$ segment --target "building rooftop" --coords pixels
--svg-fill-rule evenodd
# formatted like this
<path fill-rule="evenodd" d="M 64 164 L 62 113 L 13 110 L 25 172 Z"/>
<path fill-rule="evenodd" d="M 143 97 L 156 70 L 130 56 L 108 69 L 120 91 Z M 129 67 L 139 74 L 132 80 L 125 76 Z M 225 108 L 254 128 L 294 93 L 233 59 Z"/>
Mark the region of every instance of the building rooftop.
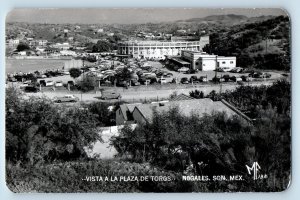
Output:
<path fill-rule="evenodd" d="M 169 100 L 172 101 L 176 101 L 189 100 L 196 99 L 192 97 L 184 94 L 180 94 L 176 96 L 173 98 Z"/>
<path fill-rule="evenodd" d="M 135 108 L 139 110 L 139 111 L 143 116 L 146 121 L 151 121 L 153 116 L 153 111 L 155 110 L 158 112 L 164 112 L 168 111 L 172 108 L 178 107 L 180 113 L 186 116 L 191 116 L 189 115 L 195 114 L 201 117 L 205 115 L 206 114 L 210 114 L 216 112 L 225 112 L 229 117 L 235 115 L 240 115 L 234 109 L 225 104 L 221 101 L 212 101 L 212 100 L 208 98 L 203 98 L 205 99 L 200 99 L 182 100 L 166 102 L 163 103 L 145 104 L 136 105 Z"/>
<path fill-rule="evenodd" d="M 120 108 L 121 110 L 125 120 L 128 121 L 128 120 L 132 120 L 132 116 L 131 115 L 133 111 L 137 104 L 138 105 L 141 103 L 137 103 L 135 104 L 124 104 L 120 105 Z"/>
<path fill-rule="evenodd" d="M 190 63 L 183 60 L 177 57 L 173 57 L 170 59 L 181 64 L 182 65 L 190 65 Z"/>

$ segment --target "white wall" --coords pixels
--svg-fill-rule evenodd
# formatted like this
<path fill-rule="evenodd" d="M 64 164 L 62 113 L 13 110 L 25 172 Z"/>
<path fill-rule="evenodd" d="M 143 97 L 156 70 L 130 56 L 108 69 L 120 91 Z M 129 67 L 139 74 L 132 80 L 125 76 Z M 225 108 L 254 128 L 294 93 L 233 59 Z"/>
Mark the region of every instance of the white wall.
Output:
<path fill-rule="evenodd" d="M 236 67 L 236 59 L 235 57 L 231 58 L 227 57 L 228 58 L 218 58 L 219 66 L 221 68 L 226 68 L 223 70 L 228 71 Z"/>
<path fill-rule="evenodd" d="M 216 66 L 216 64 L 215 60 L 210 60 L 212 59 L 207 60 L 203 59 L 202 62 L 202 71 L 210 71 L 215 70 Z"/>

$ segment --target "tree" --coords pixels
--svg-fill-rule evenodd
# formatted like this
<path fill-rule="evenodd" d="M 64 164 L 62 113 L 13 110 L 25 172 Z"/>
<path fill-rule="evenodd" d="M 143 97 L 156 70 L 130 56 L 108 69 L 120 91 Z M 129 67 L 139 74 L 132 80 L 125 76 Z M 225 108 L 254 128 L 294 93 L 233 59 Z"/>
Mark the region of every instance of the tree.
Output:
<path fill-rule="evenodd" d="M 111 104 L 103 102 L 95 102 L 88 104 L 88 110 L 95 115 L 95 116 L 98 121 L 98 126 L 111 126 L 115 125 L 115 112 L 110 111 L 108 108 L 109 106 L 113 106 Z"/>
<path fill-rule="evenodd" d="M 96 126 L 95 116 L 86 110 L 78 109 L 80 108 L 67 109 L 53 105 L 51 100 L 43 98 L 41 99 L 33 97 L 27 100 L 22 97 L 16 89 L 12 88 L 8 88 L 6 91 L 6 160 L 13 163 L 19 162 L 23 164 L 27 163 L 32 165 L 57 160 L 65 161 L 74 160 L 88 157 L 84 148 L 91 148 L 93 143 L 98 140 L 102 141 Z"/>
<path fill-rule="evenodd" d="M 92 52 L 108 52 L 114 49 L 113 48 L 113 47 L 111 43 L 103 40 L 98 40 L 98 42 L 92 46 Z"/>
<path fill-rule="evenodd" d="M 28 44 L 24 43 L 20 43 L 17 47 L 17 51 L 20 52 L 20 51 L 29 50 L 30 48 Z"/>
<path fill-rule="evenodd" d="M 127 67 L 124 67 L 117 75 L 118 80 L 121 81 L 129 81 L 131 77 L 131 73 Z"/>
<path fill-rule="evenodd" d="M 192 91 L 188 94 L 192 97 L 197 99 L 201 99 L 204 98 L 204 93 L 203 92 L 196 89 L 195 91 Z"/>
<path fill-rule="evenodd" d="M 78 68 L 72 68 L 68 71 L 70 72 L 70 76 L 74 79 L 78 78 L 81 74 L 81 70 Z"/>
<path fill-rule="evenodd" d="M 95 89 L 96 80 L 92 77 L 88 76 L 83 76 L 83 79 L 79 82 L 78 86 L 79 84 L 79 89 L 84 92 L 87 92 Z"/>

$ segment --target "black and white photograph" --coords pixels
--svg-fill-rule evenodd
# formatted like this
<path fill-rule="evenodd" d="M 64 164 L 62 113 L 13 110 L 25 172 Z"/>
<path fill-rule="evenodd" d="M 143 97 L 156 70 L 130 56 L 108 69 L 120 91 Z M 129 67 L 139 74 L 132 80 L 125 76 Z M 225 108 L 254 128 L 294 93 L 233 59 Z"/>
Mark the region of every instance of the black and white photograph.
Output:
<path fill-rule="evenodd" d="M 291 121 L 292 117 L 291 98 L 291 19 L 285 10 L 278 8 L 183 8 L 15 8 L 7 14 L 5 22 L 5 174 L 7 187 L 14 193 L 193 193 L 248 192 L 283 192 L 291 185 Z"/>

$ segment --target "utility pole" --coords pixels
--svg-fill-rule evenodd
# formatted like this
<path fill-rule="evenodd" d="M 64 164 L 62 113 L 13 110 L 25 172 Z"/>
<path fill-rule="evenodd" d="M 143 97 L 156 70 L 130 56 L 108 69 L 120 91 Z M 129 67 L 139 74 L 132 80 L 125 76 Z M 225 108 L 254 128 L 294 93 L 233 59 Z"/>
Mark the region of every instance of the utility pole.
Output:
<path fill-rule="evenodd" d="M 267 47 L 268 49 L 268 43 L 267 45 L 268 41 L 268 36 L 266 36 L 266 48 L 265 46 L 266 50 L 266 55 L 268 51 Z"/>
<path fill-rule="evenodd" d="M 82 74 L 81 86 L 83 82 L 84 71 Z M 81 90 L 81 102 L 82 100 L 82 88 L 80 88 Z M 84 67 L 84 60 L 82 60 L 83 62 L 82 61 L 83 65 L 83 69 Z"/>
<path fill-rule="evenodd" d="M 217 57 L 218 57 L 216 54 L 215 61 L 215 83 L 217 83 L 217 74 L 218 66 Z"/>

